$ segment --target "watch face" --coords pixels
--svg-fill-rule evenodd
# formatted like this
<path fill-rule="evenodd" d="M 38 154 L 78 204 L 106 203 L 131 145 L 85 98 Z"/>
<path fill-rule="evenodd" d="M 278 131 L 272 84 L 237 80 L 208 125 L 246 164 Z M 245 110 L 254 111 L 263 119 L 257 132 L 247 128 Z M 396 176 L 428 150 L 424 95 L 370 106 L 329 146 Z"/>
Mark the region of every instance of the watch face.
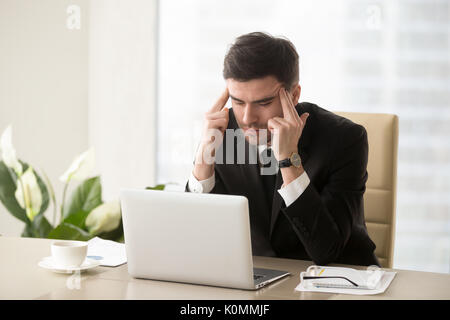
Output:
<path fill-rule="evenodd" d="M 297 167 L 297 168 L 301 166 L 301 159 L 298 153 L 293 153 L 290 159 L 293 166 Z"/>

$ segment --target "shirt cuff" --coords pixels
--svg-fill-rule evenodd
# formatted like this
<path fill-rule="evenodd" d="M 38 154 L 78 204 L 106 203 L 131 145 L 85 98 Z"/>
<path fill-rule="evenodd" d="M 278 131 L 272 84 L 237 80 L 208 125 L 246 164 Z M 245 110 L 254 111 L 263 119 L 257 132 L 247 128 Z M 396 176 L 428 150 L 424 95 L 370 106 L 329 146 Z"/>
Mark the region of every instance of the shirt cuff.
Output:
<path fill-rule="evenodd" d="M 278 190 L 279 193 L 283 199 L 287 207 L 297 200 L 297 199 L 305 190 L 308 186 L 310 182 L 310 180 L 305 170 L 300 176 L 293 181 L 287 185 L 283 187 Z"/>
<path fill-rule="evenodd" d="M 200 181 L 196 179 L 192 172 L 191 172 L 188 184 L 189 191 L 196 193 L 209 193 L 214 188 L 215 184 L 215 173 L 209 178 L 205 180 Z"/>

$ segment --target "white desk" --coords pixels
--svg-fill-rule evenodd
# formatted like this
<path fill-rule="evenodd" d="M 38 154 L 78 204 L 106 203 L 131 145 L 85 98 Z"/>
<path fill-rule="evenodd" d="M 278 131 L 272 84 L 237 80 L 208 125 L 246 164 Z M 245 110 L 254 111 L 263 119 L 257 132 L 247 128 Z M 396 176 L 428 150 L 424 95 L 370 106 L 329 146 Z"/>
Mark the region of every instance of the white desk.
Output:
<path fill-rule="evenodd" d="M 297 292 L 293 289 L 299 284 L 299 274 L 313 263 L 308 261 L 261 257 L 254 257 L 255 267 L 278 269 L 289 271 L 292 275 L 257 291 L 249 291 L 151 280 L 135 279 L 128 275 L 126 264 L 115 268 L 105 267 L 100 267 L 81 273 L 79 287 L 70 284 L 69 275 L 65 274 L 59 274 L 40 268 L 37 264 L 42 258 L 50 255 L 50 244 L 53 240 L 43 239 L 0 237 L 0 252 L 2 259 L 0 266 L 0 299 L 144 299 L 223 300 L 243 300 L 266 299 L 270 300 L 329 299 L 450 299 L 450 274 L 397 270 L 397 274 L 390 286 L 383 294 L 371 296 L 358 296 L 338 294 Z M 363 269 L 364 267 L 348 266 Z"/>

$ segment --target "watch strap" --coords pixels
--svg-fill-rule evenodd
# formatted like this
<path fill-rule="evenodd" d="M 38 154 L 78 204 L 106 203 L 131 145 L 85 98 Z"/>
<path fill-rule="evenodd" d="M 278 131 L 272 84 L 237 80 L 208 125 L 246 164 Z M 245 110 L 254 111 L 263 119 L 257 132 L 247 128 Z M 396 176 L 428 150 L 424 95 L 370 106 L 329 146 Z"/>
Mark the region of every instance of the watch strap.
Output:
<path fill-rule="evenodd" d="M 290 167 L 292 164 L 290 158 L 285 159 L 281 160 L 278 163 L 279 168 L 281 168 Z"/>

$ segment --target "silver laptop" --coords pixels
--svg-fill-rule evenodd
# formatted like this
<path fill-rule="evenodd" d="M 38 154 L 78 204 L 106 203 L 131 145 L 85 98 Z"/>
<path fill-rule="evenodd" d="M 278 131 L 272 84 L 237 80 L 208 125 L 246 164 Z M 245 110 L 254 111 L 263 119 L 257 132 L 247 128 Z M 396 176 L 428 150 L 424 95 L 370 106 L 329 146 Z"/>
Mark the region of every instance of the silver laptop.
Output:
<path fill-rule="evenodd" d="M 122 189 L 120 193 L 125 242 L 128 264 L 128 271 L 131 276 L 139 278 L 179 282 L 253 290 L 260 288 L 290 274 L 285 271 L 253 268 L 250 231 L 248 202 L 247 198 L 240 196 L 145 190 Z"/>

